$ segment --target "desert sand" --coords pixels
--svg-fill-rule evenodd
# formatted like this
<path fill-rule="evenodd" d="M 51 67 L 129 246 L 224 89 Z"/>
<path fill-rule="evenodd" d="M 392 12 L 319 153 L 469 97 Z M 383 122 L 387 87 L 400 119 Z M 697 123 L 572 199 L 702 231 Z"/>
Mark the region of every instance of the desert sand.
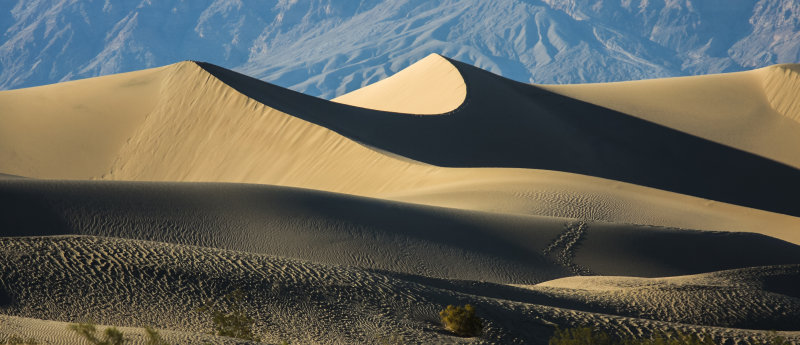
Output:
<path fill-rule="evenodd" d="M 134 343 L 145 343 L 141 327 L 154 326 L 172 343 L 233 342 L 207 335 L 212 325 L 194 310 L 206 300 L 240 287 L 247 295 L 247 310 L 256 320 L 255 330 L 266 343 L 440 343 L 545 344 L 555 328 L 588 325 L 616 333 L 637 335 L 659 330 L 693 331 L 738 344 L 763 342 L 773 329 L 791 341 L 800 341 L 800 203 L 800 105 L 797 65 L 782 65 L 732 74 L 587 85 L 527 85 L 436 55 L 431 55 L 393 76 L 330 101 L 301 94 L 206 63 L 189 61 L 153 69 L 0 93 L 0 265 L 0 336 L 36 337 L 41 343 L 81 344 L 65 325 L 88 320 L 124 329 Z M 480 338 L 461 338 L 444 331 L 436 314 L 447 304 L 475 304 L 487 326 Z"/>

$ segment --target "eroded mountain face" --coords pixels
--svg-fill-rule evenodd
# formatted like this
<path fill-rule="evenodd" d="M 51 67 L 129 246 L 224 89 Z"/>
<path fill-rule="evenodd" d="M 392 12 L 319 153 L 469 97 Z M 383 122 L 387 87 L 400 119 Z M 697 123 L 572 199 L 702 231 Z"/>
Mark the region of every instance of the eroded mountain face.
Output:
<path fill-rule="evenodd" d="M 128 2 L 51 0 L 25 1 L 0 3 L 0 88 L 10 89 L 154 67 L 188 59 L 213 62 L 277 84 L 317 96 L 331 98 L 386 77 L 431 53 L 440 53 L 522 82 L 551 83 L 574 83 L 612 81 L 735 71 L 786 62 L 796 62 L 800 57 L 800 4 L 792 0 L 674 1 L 623 0 L 611 1 L 543 0 L 460 1 L 388 0 L 351 1 L 309 0 L 251 1 L 247 0 L 159 1 Z"/>

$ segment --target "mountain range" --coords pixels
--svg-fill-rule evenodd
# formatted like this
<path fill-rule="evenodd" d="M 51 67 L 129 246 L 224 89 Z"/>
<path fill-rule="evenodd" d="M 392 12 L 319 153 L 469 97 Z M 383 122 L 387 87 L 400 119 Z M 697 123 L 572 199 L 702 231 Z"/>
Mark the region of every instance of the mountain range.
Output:
<path fill-rule="evenodd" d="M 161 66 L 184 60 L 207 61 L 290 89 L 330 99 L 387 77 L 432 53 L 439 53 L 521 82 L 552 84 L 602 82 L 738 71 L 800 60 L 800 3 L 792 0 L 630 0 L 608 1 L 553 0 L 439 0 L 370 0 L 348 1 L 318 0 L 181 0 L 112 2 L 108 0 L 24 0 L 0 2 L 0 89 L 14 89 Z"/>

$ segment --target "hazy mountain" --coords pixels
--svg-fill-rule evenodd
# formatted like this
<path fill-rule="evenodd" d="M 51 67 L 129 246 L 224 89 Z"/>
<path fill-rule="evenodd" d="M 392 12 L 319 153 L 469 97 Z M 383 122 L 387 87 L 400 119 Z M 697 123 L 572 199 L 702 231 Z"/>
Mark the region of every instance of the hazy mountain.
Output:
<path fill-rule="evenodd" d="M 18 88 L 158 66 L 189 59 L 207 61 L 307 93 L 330 98 L 385 77 L 434 52 L 439 53 L 523 82 L 552 83 L 598 82 L 734 71 L 785 62 L 800 62 L 800 4 L 794 0 L 624 0 L 610 1 L 566 0 L 439 0 L 362 0 L 358 1 L 310 0 L 143 0 L 139 1 L 79 0 L 12 0 L 0 2 L 0 89 Z"/>

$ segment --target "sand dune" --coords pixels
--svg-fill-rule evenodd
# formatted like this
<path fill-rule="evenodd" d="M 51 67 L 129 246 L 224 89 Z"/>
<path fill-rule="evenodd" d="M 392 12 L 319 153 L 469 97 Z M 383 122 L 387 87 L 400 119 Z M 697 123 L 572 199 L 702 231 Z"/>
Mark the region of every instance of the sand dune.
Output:
<path fill-rule="evenodd" d="M 695 326 L 551 306 L 562 301 L 542 293 L 503 285 L 480 283 L 464 288 L 455 281 L 439 281 L 424 277 L 400 276 L 350 267 L 332 266 L 233 251 L 141 241 L 79 236 L 63 237 L 2 238 L 2 292 L 14 302 L 0 307 L 4 314 L 67 322 L 88 317 L 100 323 L 136 327 L 157 324 L 177 332 L 169 334 L 173 339 L 207 331 L 211 324 L 193 309 L 209 297 L 224 295 L 236 286 L 247 295 L 244 305 L 257 319 L 256 332 L 267 342 L 340 344 L 345 343 L 378 343 L 393 336 L 417 342 L 461 344 L 476 343 L 474 339 L 457 337 L 444 332 L 431 331 L 436 325 L 437 311 L 447 304 L 473 303 L 488 324 L 480 343 L 539 343 L 547 340 L 555 324 L 590 324 L 600 328 L 634 333 L 653 328 L 701 332 L 719 339 L 743 340 L 764 339 L 768 331 L 740 330 L 710 326 Z M 766 311 L 738 319 L 748 325 L 774 320 L 779 322 L 790 316 L 773 314 Z M 766 309 L 791 307 L 792 298 L 776 297 L 759 300 Z M 677 277 L 674 284 L 693 288 L 692 281 Z M 782 332 L 784 336 L 797 342 L 800 332 Z M 797 265 L 783 269 L 797 279 Z M 23 331 L 29 327 L 43 327 L 39 322 L 25 322 Z M 720 301 L 725 300 L 725 286 L 717 286 L 722 292 Z M 63 343 L 69 343 L 68 333 L 63 331 Z M 657 306 L 644 306 L 656 312 L 661 309 Z M 682 295 L 692 295 L 690 289 Z"/>
<path fill-rule="evenodd" d="M 357 126 L 371 119 L 387 122 L 384 128 L 397 128 L 390 119 L 415 119 L 399 114 L 368 111 L 360 118 L 354 118 L 366 110 L 315 99 L 216 69 L 218 75 L 225 72 L 233 86 L 256 92 L 276 107 L 281 106 L 292 115 L 244 96 L 195 63 L 187 62 L 150 72 L 161 75 L 151 86 L 160 90 L 154 106 L 141 108 L 140 123 L 130 123 L 125 130 L 131 136 L 116 139 L 124 143 L 113 158 L 97 156 L 90 160 L 64 162 L 68 154 L 59 154 L 59 164 L 43 170 L 50 157 L 30 154 L 24 157 L 30 164 L 4 160 L 2 172 L 40 178 L 72 178 L 153 181 L 209 181 L 261 183 L 300 187 L 443 206 L 495 212 L 564 217 L 698 229 L 759 232 L 800 244 L 800 220 L 796 218 L 586 176 L 530 169 L 458 169 L 433 166 L 373 150 L 334 131 L 343 126 Z M 105 132 L 104 123 L 84 124 L 81 131 L 63 132 L 62 136 L 89 137 L 84 133 Z M 498 156 L 530 157 L 522 149 L 536 148 L 524 143 L 497 152 Z M 465 115 L 447 115 L 453 131 L 476 132 L 460 127 L 477 125 L 468 116 L 465 125 L 457 125 Z M 46 142 L 50 132 L 34 128 L 27 131 L 27 140 Z M 46 88 L 23 89 L 31 99 L 46 98 L 50 91 Z M 68 85 L 92 84 L 91 88 L 100 88 L 106 82 L 101 78 L 75 82 Z M 24 152 L 26 140 L 7 144 L 7 151 Z M 88 172 L 78 176 L 63 173 L 62 165 L 82 165 L 71 170 Z M 306 120 L 327 123 L 330 129 L 296 118 L 295 113 L 315 116 Z M 470 147 L 448 148 L 458 154 L 471 153 Z M 414 133 L 395 142 L 415 142 Z M 406 125 L 426 129 L 426 124 L 412 121 Z M 474 150 L 476 155 L 495 150 L 490 147 Z M 25 117 L 27 113 L 21 110 L 8 117 Z M 442 69 L 442 58 L 431 59 Z M 783 199 L 779 192 L 772 197 L 777 202 Z M 363 128 L 359 133 L 372 133 L 373 129 Z M 416 145 L 427 150 L 436 145 Z M 391 150 L 390 143 L 377 147 Z M 783 194 L 791 192 L 793 187 L 788 185 Z M 475 142 L 482 144 L 478 135 Z"/>
<path fill-rule="evenodd" d="M 0 173 L 41 178 L 85 178 L 104 174 L 120 149 L 157 103 L 163 77 L 170 72 L 169 66 L 153 69 L 38 87 L 0 92 Z"/>
<path fill-rule="evenodd" d="M 607 314 L 623 315 L 688 324 L 757 329 L 796 330 L 800 308 L 797 288 L 799 266 L 760 267 L 711 273 L 698 275 L 663 278 L 599 277 L 569 277 L 527 287 L 553 298 L 571 309 L 586 310 Z"/>
<path fill-rule="evenodd" d="M 443 114 L 457 109 L 464 101 L 467 94 L 466 85 L 458 70 L 451 63 L 441 56 L 436 54 L 432 54 L 418 62 L 390 77 L 333 99 L 334 102 L 371 109 L 391 112 L 426 115 Z"/>
<path fill-rule="evenodd" d="M 612 83 L 569 85 L 536 85 L 547 90 L 631 115 L 652 122 L 775 160 L 800 169 L 800 103 L 797 96 L 800 91 L 800 84 L 797 70 L 799 65 L 777 65 L 752 71 L 724 74 Z"/>
<path fill-rule="evenodd" d="M 77 344 L 63 323 L 91 319 L 102 324 L 124 326 L 136 342 L 143 342 L 140 326 L 155 325 L 177 343 L 204 341 L 210 324 L 193 309 L 208 297 L 221 296 L 236 285 L 249 293 L 248 310 L 257 318 L 256 331 L 271 343 L 380 343 L 396 335 L 415 343 L 543 343 L 556 326 L 589 325 L 621 334 L 644 334 L 661 328 L 700 332 L 742 344 L 763 341 L 771 328 L 798 342 L 798 282 L 800 258 L 800 160 L 796 65 L 782 65 L 744 73 L 596 85 L 544 86 L 521 84 L 434 54 L 390 78 L 330 101 L 287 90 L 210 64 L 188 61 L 155 69 L 34 88 L 0 92 L 0 328 L 0 335 L 41 335 L 47 343 Z M 453 337 L 439 327 L 436 313 L 446 304 L 476 304 L 488 324 L 480 340 Z"/>
<path fill-rule="evenodd" d="M 443 278 L 493 281 L 503 283 L 536 283 L 573 274 L 575 263 L 597 274 L 630 275 L 648 277 L 696 273 L 744 267 L 795 263 L 800 256 L 800 247 L 766 236 L 747 233 L 722 233 L 682 230 L 597 222 L 582 222 L 572 219 L 510 215 L 424 206 L 301 189 L 235 184 L 209 184 L 90 182 L 53 182 L 32 180 L 0 183 L 0 227 L 7 229 L 6 236 L 89 235 L 139 239 L 261 253 L 340 265 L 349 265 Z M 573 237 L 577 224 L 583 224 L 584 233 Z M 556 243 L 563 238 L 573 238 L 575 243 Z M 741 256 L 745 249 L 753 255 Z"/>
<path fill-rule="evenodd" d="M 350 108 L 299 94 L 208 64 L 200 65 L 207 71 L 234 89 L 273 108 L 328 128 L 359 142 L 416 160 L 440 166 L 483 167 L 510 167 L 544 169 L 570 172 L 628 182 L 715 200 L 793 215 L 800 215 L 791 201 L 800 189 L 797 169 L 771 160 L 604 108 L 560 96 L 539 88 L 507 80 L 471 66 L 451 61 L 460 70 L 469 91 L 465 103 L 449 116 L 417 116 L 378 112 L 360 108 Z"/>

